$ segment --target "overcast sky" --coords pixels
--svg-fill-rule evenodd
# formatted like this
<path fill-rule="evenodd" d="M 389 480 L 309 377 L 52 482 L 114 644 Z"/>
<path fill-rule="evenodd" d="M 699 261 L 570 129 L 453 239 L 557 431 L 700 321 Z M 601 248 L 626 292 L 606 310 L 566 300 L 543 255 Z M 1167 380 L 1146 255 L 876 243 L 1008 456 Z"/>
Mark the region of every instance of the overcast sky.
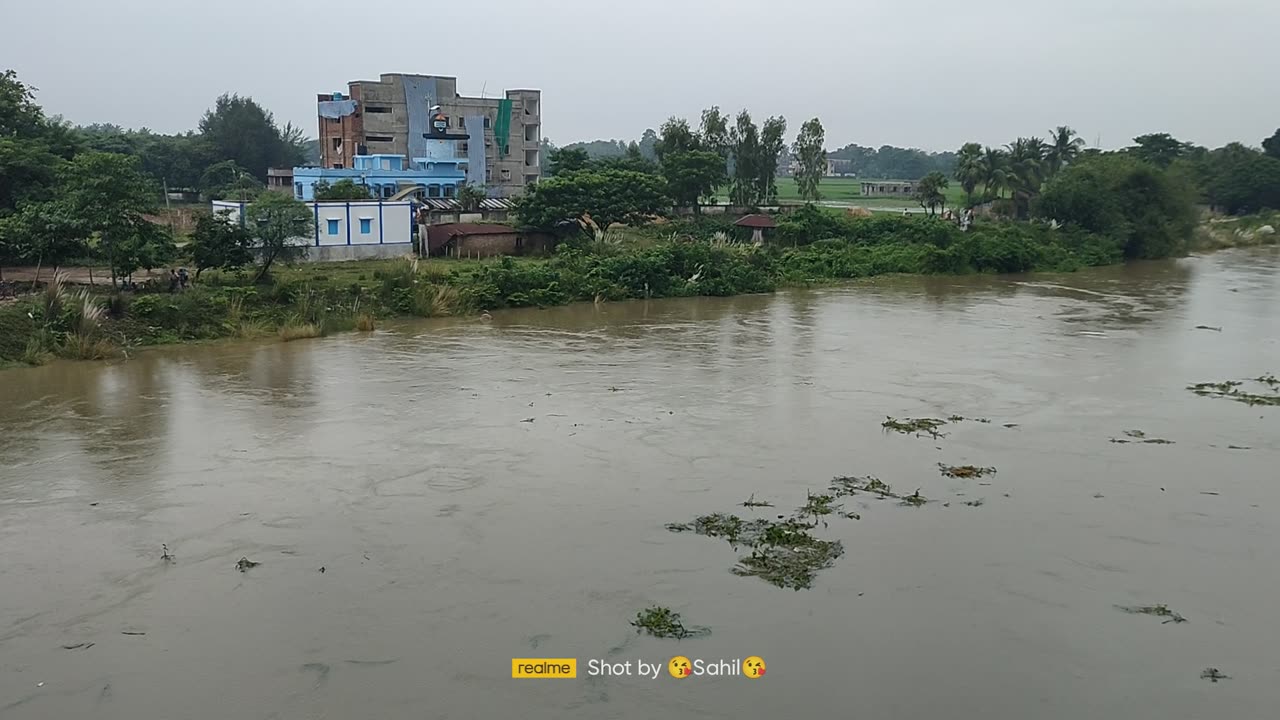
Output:
<path fill-rule="evenodd" d="M 1280 126 L 1280 62 L 1273 35 L 1280 26 L 1280 0 L 1252 0 L 587 0 L 367 3 L 332 0 L 220 0 L 0 0 L 0 68 L 16 68 L 21 79 L 36 86 L 46 111 L 77 123 L 106 122 L 167 132 L 188 130 L 222 91 L 251 95 L 276 114 L 316 135 L 315 93 L 346 89 L 348 79 L 375 79 L 382 72 L 454 75 L 465 95 L 498 94 L 506 87 L 543 90 L 544 134 L 557 143 L 604 138 L 634 139 L 672 114 L 694 118 L 713 103 L 732 113 L 746 106 L 757 118 L 782 113 L 793 132 L 810 116 L 822 119 L 830 149 L 850 143 L 953 149 L 969 139 L 993 145 L 1069 123 L 1091 144 L 1117 148 L 1143 132 L 1163 132 L 1213 147 L 1238 139 L 1254 146 Z"/>

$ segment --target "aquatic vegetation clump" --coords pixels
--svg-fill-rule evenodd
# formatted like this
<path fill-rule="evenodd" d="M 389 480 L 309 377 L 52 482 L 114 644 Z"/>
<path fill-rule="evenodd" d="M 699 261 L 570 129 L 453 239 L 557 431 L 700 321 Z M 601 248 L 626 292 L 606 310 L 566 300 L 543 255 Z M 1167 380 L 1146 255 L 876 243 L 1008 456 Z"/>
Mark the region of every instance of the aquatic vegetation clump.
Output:
<path fill-rule="evenodd" d="M 682 639 L 710 634 L 710 629 L 703 626 L 687 626 L 682 622 L 681 615 L 666 607 L 654 606 L 637 613 L 636 619 L 629 623 L 636 628 L 637 633 L 646 632 L 653 637 Z"/>
<path fill-rule="evenodd" d="M 806 534 L 792 536 L 793 540 L 805 540 L 794 544 L 767 544 L 755 547 L 749 555 L 739 559 L 738 563 L 731 571 L 736 575 L 747 577 L 757 577 L 778 587 L 798 590 L 811 588 L 817 572 L 831 567 L 844 552 L 842 544 L 838 541 L 817 540 Z"/>
<path fill-rule="evenodd" d="M 1158 444 L 1162 445 L 1171 444 L 1175 442 L 1165 439 L 1159 438 L 1148 438 L 1143 430 L 1134 430 L 1125 430 L 1124 434 L 1129 439 L 1119 438 L 1111 438 L 1110 442 L 1116 444 L 1138 443 L 1149 444 Z"/>
<path fill-rule="evenodd" d="M 1184 623 L 1189 621 L 1178 613 L 1169 609 L 1167 605 L 1161 604 L 1148 606 L 1115 606 L 1119 609 L 1130 614 L 1140 614 L 1149 615 L 1166 618 L 1162 624 L 1167 624 L 1171 623 L 1176 624 Z"/>
<path fill-rule="evenodd" d="M 822 516 L 833 514 L 839 510 L 839 506 L 832 506 L 836 496 L 830 494 L 816 495 L 808 492 L 806 505 L 800 507 L 796 512 L 797 517 L 813 517 L 815 523 L 819 521 Z"/>
<path fill-rule="evenodd" d="M 666 526 L 671 532 L 686 532 L 691 531 L 704 536 L 724 539 L 734 546 L 741 544 L 751 545 L 768 525 L 770 521 L 762 519 L 745 520 L 735 515 L 727 515 L 720 512 L 695 518 L 693 523 L 677 524 L 673 523 Z"/>
<path fill-rule="evenodd" d="M 756 501 L 754 493 L 753 493 L 748 500 L 743 502 L 742 506 L 750 508 L 773 507 L 773 504 L 767 501 Z"/>
<path fill-rule="evenodd" d="M 833 478 L 830 488 L 836 497 L 842 497 L 851 496 L 863 492 L 875 494 L 882 498 L 887 497 L 900 498 L 900 496 L 894 493 L 890 485 L 873 476 L 856 477 L 842 476 Z"/>
<path fill-rule="evenodd" d="M 918 488 L 913 494 L 902 497 L 902 503 L 900 504 L 917 507 L 921 507 L 929 502 L 929 500 L 921 494 Z"/>
<path fill-rule="evenodd" d="M 886 420 L 882 423 L 882 427 L 888 430 L 905 434 L 928 435 L 934 438 L 944 437 L 945 435 L 937 430 L 947 424 L 946 420 L 931 418 L 907 418 L 899 419 L 886 415 Z"/>
<path fill-rule="evenodd" d="M 1252 392 L 1244 389 L 1244 381 L 1207 382 L 1190 385 L 1187 389 L 1201 396 L 1229 399 L 1251 406 L 1280 406 L 1280 382 L 1274 374 L 1266 374 L 1249 381 L 1266 387 L 1259 388 L 1260 392 Z"/>
<path fill-rule="evenodd" d="M 955 466 L 949 466 L 943 463 L 938 463 L 939 469 L 944 476 L 963 479 L 983 477 L 997 472 L 996 468 L 992 467 L 979 467 L 971 465 Z"/>
<path fill-rule="evenodd" d="M 1222 673 L 1218 668 L 1212 667 L 1208 667 L 1199 675 L 1203 679 L 1208 679 L 1217 684 L 1218 680 L 1231 679 L 1231 677 Z"/>

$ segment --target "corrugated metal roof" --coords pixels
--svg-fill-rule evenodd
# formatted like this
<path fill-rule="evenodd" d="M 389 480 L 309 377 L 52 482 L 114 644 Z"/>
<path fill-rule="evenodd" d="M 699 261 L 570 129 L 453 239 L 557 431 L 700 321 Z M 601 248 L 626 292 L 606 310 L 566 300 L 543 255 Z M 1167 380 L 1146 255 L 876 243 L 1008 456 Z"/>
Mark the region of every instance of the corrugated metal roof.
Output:
<path fill-rule="evenodd" d="M 458 212 L 462 212 L 462 206 L 455 198 L 424 198 L 417 201 L 429 210 Z M 514 208 L 514 204 L 510 199 L 500 198 L 485 198 L 478 203 L 478 210 L 508 211 Z"/>

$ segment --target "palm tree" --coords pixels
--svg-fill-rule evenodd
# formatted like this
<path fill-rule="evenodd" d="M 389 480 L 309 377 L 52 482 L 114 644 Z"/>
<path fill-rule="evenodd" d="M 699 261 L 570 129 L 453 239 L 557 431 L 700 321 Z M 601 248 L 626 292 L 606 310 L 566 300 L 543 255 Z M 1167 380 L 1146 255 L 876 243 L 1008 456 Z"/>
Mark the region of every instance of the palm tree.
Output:
<path fill-rule="evenodd" d="M 1045 144 L 1039 137 L 1019 138 L 1007 146 L 1009 159 L 1006 182 L 1014 201 L 1015 217 L 1024 218 L 1029 214 L 1030 199 L 1038 193 L 1044 180 L 1045 154 Z"/>
<path fill-rule="evenodd" d="M 986 147 L 983 151 L 980 161 L 982 182 L 984 186 L 984 193 L 988 198 L 1003 197 L 1003 191 L 1007 188 L 1007 156 L 1004 151 L 996 148 Z"/>
<path fill-rule="evenodd" d="M 1085 141 L 1079 137 L 1076 131 L 1067 126 L 1058 126 L 1051 134 L 1051 141 L 1047 146 L 1045 157 L 1047 168 L 1047 176 L 1051 177 L 1078 157 L 1085 146 Z"/>
<path fill-rule="evenodd" d="M 983 154 L 983 147 L 977 143 L 965 143 L 958 152 L 954 176 L 966 193 L 968 204 L 972 205 L 974 191 L 979 183 L 983 182 L 984 177 Z"/>

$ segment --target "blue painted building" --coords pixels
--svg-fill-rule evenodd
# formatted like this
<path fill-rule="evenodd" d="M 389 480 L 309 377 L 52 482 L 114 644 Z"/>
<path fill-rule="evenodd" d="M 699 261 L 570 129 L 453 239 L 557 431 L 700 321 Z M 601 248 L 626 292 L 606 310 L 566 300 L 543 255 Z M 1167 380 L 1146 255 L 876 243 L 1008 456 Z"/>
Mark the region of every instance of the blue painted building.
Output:
<path fill-rule="evenodd" d="M 315 198 L 315 185 L 323 181 L 331 185 L 341 180 L 350 180 L 368 188 L 374 199 L 388 199 L 393 197 L 452 198 L 456 196 L 458 188 L 467 181 L 468 158 L 458 154 L 457 137 L 430 137 L 418 148 L 424 155 L 407 159 L 401 155 L 381 154 L 362 155 L 352 158 L 353 168 L 294 167 L 293 171 L 294 197 L 300 200 L 309 201 Z"/>

